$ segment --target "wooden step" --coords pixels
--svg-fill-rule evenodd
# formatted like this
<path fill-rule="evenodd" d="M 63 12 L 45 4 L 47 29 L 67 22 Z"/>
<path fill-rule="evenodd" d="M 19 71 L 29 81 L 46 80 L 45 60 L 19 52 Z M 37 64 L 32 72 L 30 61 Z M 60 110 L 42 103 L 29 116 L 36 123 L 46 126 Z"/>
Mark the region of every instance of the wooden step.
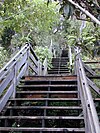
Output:
<path fill-rule="evenodd" d="M 53 67 L 50 69 L 48 70 L 60 70 L 58 69 L 62 70 L 66 70 L 64 69 L 69 70 L 69 68 L 67 67 Z"/>
<path fill-rule="evenodd" d="M 72 102 L 76 101 L 80 101 L 80 99 L 76 98 L 12 98 L 14 99 L 9 99 L 9 101 L 72 101 Z"/>
<path fill-rule="evenodd" d="M 33 79 L 32 81 L 32 79 L 28 80 L 24 79 L 20 80 L 21 83 L 39 83 L 37 84 L 42 83 L 48 84 L 46 83 L 50 84 L 54 84 L 58 82 L 58 83 L 62 84 L 62 83 L 66 84 L 70 83 L 70 84 L 74 83 L 78 83 L 77 82 L 76 78 L 72 78 L 74 79 L 70 78 L 69 79 L 63 78 L 57 79 L 51 78 L 50 80 L 47 78 L 43 79 L 45 78 L 41 79 L 43 78 L 39 78 L 37 81 L 37 79 Z"/>
<path fill-rule="evenodd" d="M 19 91 L 16 93 L 16 97 L 23 97 L 21 98 L 26 97 L 37 98 L 41 98 L 45 97 L 46 99 L 46 97 L 51 98 L 58 98 L 56 97 L 61 98 L 76 98 L 78 95 L 78 91 L 39 91 L 41 90 L 37 91 L 31 91 L 33 90 L 29 91 L 25 90 L 27 91 Z"/>
<path fill-rule="evenodd" d="M 42 132 L 40 131 L 45 132 L 67 132 L 65 133 L 70 132 L 74 133 L 72 132 L 77 133 L 84 133 L 85 131 L 85 129 L 83 128 L 37 128 L 27 127 L 29 128 L 25 127 L 0 127 L 0 131 L 8 131 L 6 132 L 11 131 L 22 131 L 26 132 L 27 130 L 27 132 L 32 131 L 30 132 L 37 131 Z"/>
<path fill-rule="evenodd" d="M 75 75 L 58 75 L 54 76 L 56 75 L 51 75 L 41 76 L 35 75 L 37 76 L 27 76 L 23 77 L 23 79 L 28 80 L 33 80 L 37 81 L 35 80 L 44 81 L 44 80 L 51 81 L 58 81 L 67 80 L 65 81 L 69 80 L 67 81 L 72 80 L 70 81 L 74 80 L 77 80 L 77 76 Z"/>
<path fill-rule="evenodd" d="M 78 98 L 12 98 L 14 99 L 9 99 L 9 101 L 71 101 L 69 102 L 73 101 L 71 102 L 78 101 L 82 101 Z M 100 102 L 100 98 L 96 98 L 95 97 L 94 102 Z"/>
<path fill-rule="evenodd" d="M 84 120 L 84 117 L 74 116 L 0 116 L 0 119 L 27 119 L 25 120 L 30 119 L 32 120 L 37 119 L 59 119 L 72 120 Z"/>
<path fill-rule="evenodd" d="M 51 70 L 53 71 L 48 71 L 48 74 L 58 74 L 67 73 L 71 73 L 68 71 L 57 71 Z"/>
<path fill-rule="evenodd" d="M 21 109 L 25 109 L 23 110 L 27 109 L 25 110 L 30 109 L 44 109 L 55 110 L 53 109 L 58 110 L 82 110 L 82 107 L 76 106 L 66 106 L 68 107 L 60 106 L 7 106 L 6 109 L 19 109 L 17 110 Z"/>
<path fill-rule="evenodd" d="M 54 66 L 50 69 L 55 69 L 53 70 L 58 69 L 56 70 L 60 69 L 61 70 L 65 69 L 69 70 L 68 66 L 66 65 L 67 66 L 62 66 L 58 67 L 60 66 L 56 67 L 58 66 Z"/>
<path fill-rule="evenodd" d="M 55 87 L 60 88 L 58 87 L 62 88 L 60 87 L 68 88 L 66 87 L 70 88 L 77 87 L 77 85 L 69 85 L 71 84 L 67 85 L 58 85 L 60 84 L 53 85 L 49 85 L 43 84 L 41 85 L 20 85 L 17 87 L 22 88 L 33 88 L 36 87 L 34 88 L 38 87 L 36 88 L 40 87 L 39 88 L 43 87 L 41 88 L 46 87 Z"/>
<path fill-rule="evenodd" d="M 61 69 L 57 68 L 59 69 L 55 68 L 57 69 L 52 69 L 48 70 L 48 72 L 52 72 L 52 71 L 56 72 L 61 71 L 59 72 L 68 71 L 70 70 L 66 68 L 64 69 L 65 68 Z"/>
<path fill-rule="evenodd" d="M 77 91 L 29 91 L 25 90 L 27 91 L 18 91 L 15 93 L 20 94 L 77 94 L 79 92 Z"/>

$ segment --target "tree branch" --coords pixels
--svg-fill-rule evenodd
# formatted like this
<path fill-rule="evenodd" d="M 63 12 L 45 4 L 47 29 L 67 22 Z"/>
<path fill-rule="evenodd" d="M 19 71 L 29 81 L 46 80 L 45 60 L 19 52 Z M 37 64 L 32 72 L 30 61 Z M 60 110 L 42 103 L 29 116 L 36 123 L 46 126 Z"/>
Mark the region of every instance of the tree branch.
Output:
<path fill-rule="evenodd" d="M 78 3 L 76 3 L 72 0 L 68 0 L 70 3 L 78 8 L 88 16 L 97 24 L 100 25 L 100 21 L 96 18 L 89 12 L 85 9 L 81 7 Z"/>
<path fill-rule="evenodd" d="M 88 21 L 89 22 L 94 22 L 92 21 L 80 18 L 79 17 L 75 15 L 78 20 Z"/>

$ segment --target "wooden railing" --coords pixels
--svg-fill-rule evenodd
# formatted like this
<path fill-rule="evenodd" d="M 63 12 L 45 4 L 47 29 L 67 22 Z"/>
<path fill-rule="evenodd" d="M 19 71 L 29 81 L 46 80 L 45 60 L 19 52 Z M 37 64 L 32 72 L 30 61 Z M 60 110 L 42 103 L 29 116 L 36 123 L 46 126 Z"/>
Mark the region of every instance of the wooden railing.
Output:
<path fill-rule="evenodd" d="M 70 69 L 71 73 L 72 71 L 72 49 L 70 45 L 69 48 L 69 55 L 68 53 L 69 57 Z"/>
<path fill-rule="evenodd" d="M 99 122 L 97 114 L 93 100 L 91 92 L 89 87 L 87 78 L 85 72 L 84 68 L 83 63 L 80 56 L 80 51 L 78 47 L 76 50 L 76 57 L 75 55 L 76 59 L 75 63 L 76 65 L 76 71 L 78 83 L 78 88 L 82 104 L 83 108 L 83 113 L 85 121 L 85 132 L 88 133 L 100 133 L 100 129 Z"/>
<path fill-rule="evenodd" d="M 27 43 L 11 60 L 0 70 L 0 113 L 4 107 L 11 96 L 12 97 L 14 98 L 16 94 L 16 86 L 18 85 L 20 78 L 21 78 L 25 75 L 45 75 L 45 70 L 42 69 L 44 68 L 42 64 L 39 60 L 30 44 Z M 46 67 L 45 65 L 45 69 L 47 69 Z"/>

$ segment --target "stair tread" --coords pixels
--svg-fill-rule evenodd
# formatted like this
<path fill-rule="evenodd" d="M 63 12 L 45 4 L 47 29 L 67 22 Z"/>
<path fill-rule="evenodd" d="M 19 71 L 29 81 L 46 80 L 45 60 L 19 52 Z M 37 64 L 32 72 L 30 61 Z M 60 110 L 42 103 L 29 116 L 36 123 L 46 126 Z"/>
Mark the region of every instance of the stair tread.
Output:
<path fill-rule="evenodd" d="M 37 78 L 35 79 L 36 78 L 32 79 L 23 79 L 19 81 L 22 82 L 70 82 L 68 81 L 72 82 L 76 82 L 74 81 L 78 82 L 77 81 L 76 77 L 73 78 L 69 77 L 71 78 L 61 77 L 60 79 L 58 78 L 53 77 L 49 78 L 51 77 L 47 78 L 49 77 L 44 78 L 46 77 L 42 78 L 40 77 L 41 80 L 37 80 Z"/>
<path fill-rule="evenodd" d="M 71 119 L 75 120 L 84 119 L 84 117 L 76 116 L 0 116 L 0 119 L 67 119 L 70 120 L 68 119 L 72 120 Z"/>
<path fill-rule="evenodd" d="M 15 98 L 11 99 L 8 99 L 14 101 L 14 100 L 23 101 L 21 100 L 25 101 L 23 100 L 29 101 L 27 100 L 31 101 L 29 100 L 37 100 L 37 101 L 41 100 L 39 101 L 44 100 L 55 101 L 59 100 L 70 101 L 79 101 L 81 99 L 77 98 Z"/>
<path fill-rule="evenodd" d="M 63 84 L 65 85 L 57 84 L 51 85 L 47 84 L 49 85 L 45 84 L 41 84 L 43 85 L 38 84 L 36 85 L 21 85 L 17 86 L 22 88 L 23 86 L 23 88 L 32 87 L 77 87 L 77 85 L 71 85 L 69 84 L 70 85 Z"/>
<path fill-rule="evenodd" d="M 64 79 L 59 80 L 55 79 L 57 80 L 53 79 L 49 80 L 47 79 L 43 80 L 45 79 L 39 80 L 38 81 L 34 79 L 35 80 L 22 80 L 19 82 L 24 83 L 42 83 L 40 82 L 44 83 L 43 82 L 50 84 L 48 83 L 54 84 L 58 82 L 62 83 L 63 82 L 65 83 L 63 84 L 70 82 L 71 85 L 71 82 L 74 83 L 72 82 L 77 83 L 77 80 L 75 79 L 68 79 L 70 80 L 66 79 L 68 80 Z"/>
<path fill-rule="evenodd" d="M 80 132 L 84 132 L 85 130 L 85 128 L 47 128 L 49 127 L 45 128 L 38 128 L 32 127 L 34 128 L 30 127 L 0 127 L 0 130 L 3 131 L 71 131 L 69 132 L 73 131 L 78 132 L 79 131 Z"/>
<path fill-rule="evenodd" d="M 71 73 L 68 71 L 58 71 L 60 72 L 56 71 L 49 71 L 48 74 L 54 74 L 67 73 Z"/>
<path fill-rule="evenodd" d="M 64 69 L 63 70 L 61 69 L 62 70 L 57 69 L 59 70 L 55 69 L 51 69 L 47 71 L 50 72 L 69 72 L 69 68 L 68 70 Z"/>
<path fill-rule="evenodd" d="M 67 107 L 63 106 L 8 106 L 5 108 L 10 109 L 82 109 L 82 107 L 78 106 L 65 106 Z"/>
<path fill-rule="evenodd" d="M 73 94 L 78 93 L 78 91 L 18 91 L 15 93 L 21 93 L 19 94 L 23 93 L 25 94 L 29 93 L 27 94 L 31 93 L 29 94 L 34 93 L 38 94 L 43 93 L 51 93 L 56 94 L 54 93 L 59 93 L 66 94 L 64 93 Z"/>

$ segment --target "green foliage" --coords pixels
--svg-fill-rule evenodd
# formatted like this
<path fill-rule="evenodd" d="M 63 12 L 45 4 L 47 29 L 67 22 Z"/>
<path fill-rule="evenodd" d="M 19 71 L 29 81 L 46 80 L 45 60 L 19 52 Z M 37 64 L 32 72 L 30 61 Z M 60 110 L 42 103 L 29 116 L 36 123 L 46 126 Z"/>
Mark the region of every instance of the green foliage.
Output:
<path fill-rule="evenodd" d="M 89 10 L 87 11 L 91 13 L 91 15 L 94 15 L 99 21 L 100 19 L 100 14 L 99 16 L 100 12 L 100 1 L 98 0 L 84 0 L 86 1 L 82 0 L 74 0 L 71 2 L 70 2 L 67 0 L 58 0 L 58 5 L 59 3 L 60 7 L 59 10 L 64 17 L 68 19 L 72 17 L 73 16 L 74 16 L 78 19 L 80 20 L 81 18 L 82 20 L 81 15 L 82 13 L 83 15 L 83 12 L 73 4 L 72 3 L 72 2 L 79 5 L 79 6 L 85 8 L 83 9 Z M 91 21 L 91 20 L 87 15 L 85 19 L 85 20 L 90 21 Z M 47 4 L 49 4 L 52 0 L 48 0 Z M 96 26 L 95 22 L 94 25 Z M 53 0 L 55 1 L 57 1 L 57 0 Z"/>
<path fill-rule="evenodd" d="M 0 20 L 0 29 L 1 35 L 6 26 L 7 27 L 11 28 L 17 33 L 15 34 L 19 34 L 20 40 L 21 41 L 20 43 L 28 41 L 32 41 L 31 39 L 31 35 L 35 32 L 39 34 L 44 31 L 49 33 L 52 29 L 53 26 L 58 23 L 58 16 L 59 16 L 55 9 L 56 9 L 56 3 L 52 3 L 48 8 L 45 1 L 41 0 L 31 0 L 33 1 L 28 0 L 22 1 L 24 0 L 19 0 L 17 1 L 11 1 L 13 2 L 5 1 L 5 2 L 2 6 L 1 11 L 0 9 L 1 15 Z"/>
<path fill-rule="evenodd" d="M 82 21 L 79 21 L 75 19 L 74 21 L 68 20 L 65 19 L 63 22 L 63 30 L 60 32 L 64 35 L 62 36 L 66 36 L 66 41 L 68 45 L 77 46 L 81 47 L 83 50 L 84 51 L 88 54 L 92 56 L 93 56 L 93 52 L 96 48 L 95 45 L 97 40 L 100 40 L 100 27 L 95 27 L 93 24 L 93 23 L 86 22 L 85 26 L 86 25 L 83 29 L 81 29 Z"/>
<path fill-rule="evenodd" d="M 59 18 L 59 14 L 56 10 L 56 4 L 55 2 L 50 4 L 48 8 L 47 5 L 45 1 L 43 0 L 15 0 L 13 1 L 5 0 L 4 3 L 1 3 L 0 8 L 0 37 L 1 35 L 0 42 L 1 42 L 3 47 L 8 51 L 8 48 L 12 49 L 11 50 L 15 47 L 19 47 L 20 46 L 26 42 L 31 42 L 33 45 L 33 47 L 37 45 L 38 46 L 49 46 L 51 38 L 52 28 L 58 24 Z M 9 55 L 9 53 L 7 53 L 5 57 Z M 3 56 L 2 58 L 4 58 Z M 0 60 L 2 60 L 1 58 Z M 2 53 L 3 55 L 3 52 Z M 2 65 L 2 62 L 1 63 Z"/>
<path fill-rule="evenodd" d="M 9 55 L 8 54 L 6 50 L 2 47 L 0 47 L 0 68 L 4 67 L 3 66 L 8 60 Z"/>
<path fill-rule="evenodd" d="M 2 46 L 6 48 L 6 49 L 11 45 L 11 41 L 12 37 L 15 33 L 13 29 L 6 27 L 5 28 L 2 35 L 1 34 L 2 42 Z"/>
<path fill-rule="evenodd" d="M 52 54 L 49 50 L 48 47 L 44 47 L 38 46 L 35 48 L 35 51 L 37 55 L 42 63 L 44 62 L 45 58 L 47 58 L 48 68 L 48 69 L 52 67 L 51 63 L 52 61 Z"/>

